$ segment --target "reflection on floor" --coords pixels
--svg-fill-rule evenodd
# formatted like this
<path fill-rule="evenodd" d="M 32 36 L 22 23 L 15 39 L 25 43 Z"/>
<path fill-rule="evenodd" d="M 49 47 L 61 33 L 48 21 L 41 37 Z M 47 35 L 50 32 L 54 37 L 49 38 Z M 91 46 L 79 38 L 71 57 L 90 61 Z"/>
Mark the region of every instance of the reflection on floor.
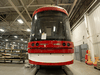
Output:
<path fill-rule="evenodd" d="M 36 70 L 36 68 L 26 68 L 25 69 L 24 64 L 18 64 L 4 63 L 0 63 L 0 75 L 34 75 L 34 73 Z M 100 71 L 96 69 L 93 68 L 95 67 L 87 65 L 83 62 L 75 61 L 73 65 L 68 65 L 67 68 L 69 68 L 69 71 L 66 69 L 68 73 L 73 73 L 73 75 L 100 75 Z M 58 69 L 57 71 L 54 72 L 57 73 L 58 73 Z M 50 72 L 48 72 L 45 70 L 48 74 Z M 65 75 L 63 74 L 58 74 L 61 75 Z"/>

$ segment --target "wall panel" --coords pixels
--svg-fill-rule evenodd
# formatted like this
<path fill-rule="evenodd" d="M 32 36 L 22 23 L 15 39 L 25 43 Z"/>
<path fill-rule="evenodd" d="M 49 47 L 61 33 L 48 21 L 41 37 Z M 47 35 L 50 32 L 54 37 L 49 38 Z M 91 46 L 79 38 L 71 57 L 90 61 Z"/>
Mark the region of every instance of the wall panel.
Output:
<path fill-rule="evenodd" d="M 86 34 L 86 30 L 84 21 L 80 22 L 77 26 L 72 32 L 72 41 L 74 42 L 74 46 L 76 46 L 80 45 L 84 43 L 87 43 Z"/>
<path fill-rule="evenodd" d="M 94 60 L 93 61 L 94 57 L 95 56 L 99 56 L 100 59 L 100 4 L 97 8 L 96 7 L 94 11 L 93 9 L 93 12 L 88 14 L 87 17 L 87 22 L 89 34 L 89 39 L 87 39 L 88 37 L 87 36 L 87 32 L 85 24 L 86 24 L 85 21 L 82 21 L 76 25 L 76 26 L 72 31 L 72 41 L 74 42 L 74 46 L 77 46 L 83 44 L 83 42 L 88 44 L 90 48 L 90 50 L 92 54 L 91 53 L 93 62 Z"/>

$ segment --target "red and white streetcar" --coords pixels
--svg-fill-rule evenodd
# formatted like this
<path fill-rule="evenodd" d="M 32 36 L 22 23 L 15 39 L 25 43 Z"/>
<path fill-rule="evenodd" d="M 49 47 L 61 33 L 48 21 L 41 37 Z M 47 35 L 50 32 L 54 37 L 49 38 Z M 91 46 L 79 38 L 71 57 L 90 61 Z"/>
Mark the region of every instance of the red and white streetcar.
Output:
<path fill-rule="evenodd" d="M 73 49 L 74 47 L 73 42 L 71 42 L 70 26 L 68 17 L 68 13 L 67 12 L 64 8 L 56 6 L 44 6 L 46 7 L 42 7 L 34 11 L 32 19 L 32 26 L 31 33 L 30 38 L 31 36 L 30 42 L 28 44 L 29 61 L 30 64 L 41 65 L 56 66 L 60 66 L 73 64 L 74 54 L 74 49 Z"/>

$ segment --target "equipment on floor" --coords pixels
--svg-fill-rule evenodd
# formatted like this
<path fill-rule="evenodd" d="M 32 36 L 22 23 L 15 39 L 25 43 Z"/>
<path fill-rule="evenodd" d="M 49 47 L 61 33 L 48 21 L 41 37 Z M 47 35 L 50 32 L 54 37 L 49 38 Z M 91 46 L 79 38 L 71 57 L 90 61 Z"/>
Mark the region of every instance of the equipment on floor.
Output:
<path fill-rule="evenodd" d="M 99 69 L 100 71 L 100 61 L 97 61 L 97 69 Z"/>
<path fill-rule="evenodd" d="M 26 67 L 24 68 L 33 68 L 35 65 L 28 63 L 27 62 L 24 66 Z"/>
<path fill-rule="evenodd" d="M 87 50 L 86 52 L 87 54 L 85 56 L 85 63 L 89 65 L 93 65 L 93 61 L 92 63 L 90 55 L 90 50 Z"/>
<path fill-rule="evenodd" d="M 75 54 L 74 59 L 82 62 L 86 62 L 85 61 L 86 50 L 88 50 L 88 44 L 80 44 L 82 45 L 75 46 L 74 49 L 74 56 Z"/>
<path fill-rule="evenodd" d="M 100 69 L 100 64 L 99 57 L 93 57 L 95 58 L 95 62 L 94 63 L 93 62 L 94 68 L 99 69 Z"/>

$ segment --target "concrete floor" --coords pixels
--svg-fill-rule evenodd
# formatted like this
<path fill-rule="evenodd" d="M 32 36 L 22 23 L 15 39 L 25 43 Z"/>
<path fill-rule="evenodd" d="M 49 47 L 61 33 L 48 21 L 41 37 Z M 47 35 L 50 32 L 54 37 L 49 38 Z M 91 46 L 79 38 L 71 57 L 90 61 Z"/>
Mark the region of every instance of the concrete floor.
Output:
<path fill-rule="evenodd" d="M 66 66 L 71 70 L 71 72 L 75 75 L 100 75 L 100 70 L 94 69 L 94 66 L 92 65 L 88 65 L 83 62 L 78 61 L 74 61 L 74 64 Z"/>
<path fill-rule="evenodd" d="M 0 75 L 34 75 L 34 73 L 36 69 L 34 68 L 26 68 L 25 69 L 24 64 L 18 64 L 4 63 L 0 63 Z M 73 74 L 74 75 L 100 75 L 100 70 L 94 69 L 94 67 L 92 66 L 87 65 L 83 62 L 75 61 L 73 65 L 69 65 L 66 67 L 70 69 L 70 70 Z M 62 74 L 61 73 L 61 75 L 62 75 Z"/>

